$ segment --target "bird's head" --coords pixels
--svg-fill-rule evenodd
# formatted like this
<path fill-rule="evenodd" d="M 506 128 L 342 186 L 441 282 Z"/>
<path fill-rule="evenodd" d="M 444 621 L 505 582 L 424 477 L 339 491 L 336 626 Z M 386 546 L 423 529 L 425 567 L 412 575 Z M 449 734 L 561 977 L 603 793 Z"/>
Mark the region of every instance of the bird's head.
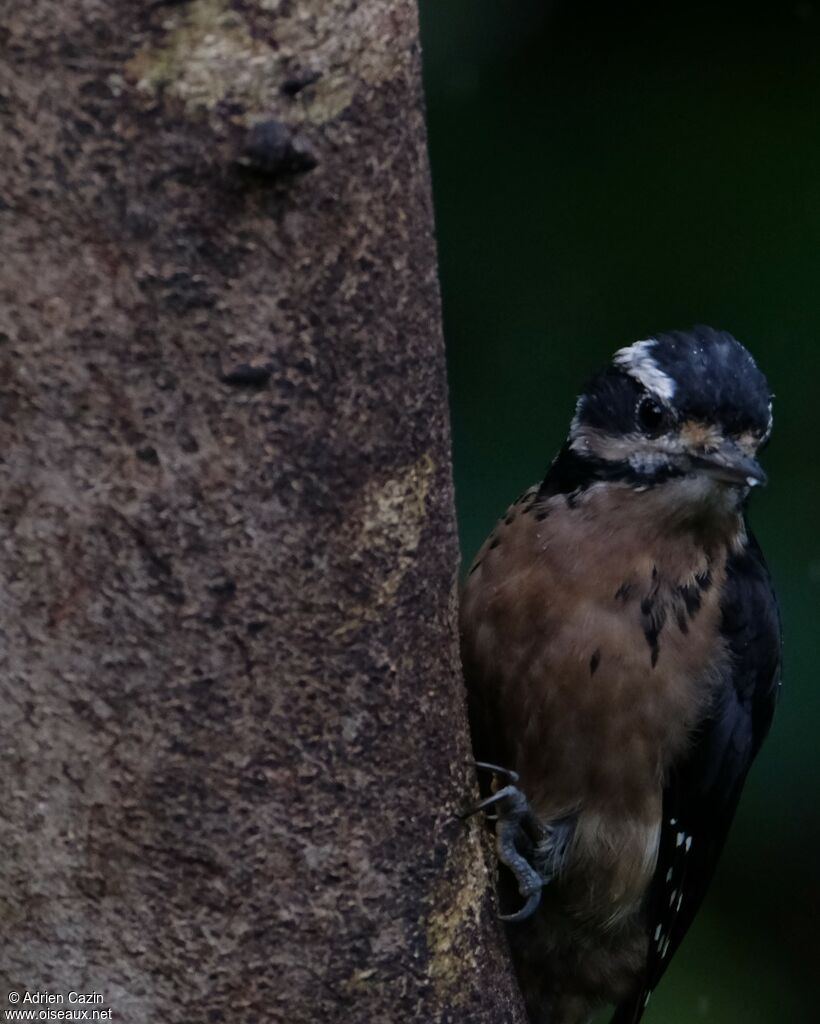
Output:
<path fill-rule="evenodd" d="M 593 378 L 579 399 L 567 444 L 572 453 L 586 465 L 591 478 L 621 481 L 640 490 L 672 484 L 676 502 L 738 506 L 751 489 L 767 481 L 756 455 L 770 436 L 772 424 L 771 397 L 767 381 L 744 346 L 728 333 L 700 326 L 688 331 L 669 332 L 635 343 L 616 352 L 609 366 Z"/>

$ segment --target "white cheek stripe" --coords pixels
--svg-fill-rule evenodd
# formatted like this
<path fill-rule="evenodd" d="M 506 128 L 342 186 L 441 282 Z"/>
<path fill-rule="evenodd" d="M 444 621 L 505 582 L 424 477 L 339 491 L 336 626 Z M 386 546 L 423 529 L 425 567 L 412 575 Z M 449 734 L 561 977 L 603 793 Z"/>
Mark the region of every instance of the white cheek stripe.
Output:
<path fill-rule="evenodd" d="M 635 343 L 616 352 L 613 358 L 614 364 L 620 366 L 631 376 L 641 383 L 646 389 L 665 401 L 671 400 L 675 393 L 676 385 L 674 380 L 661 370 L 652 356 L 652 350 L 657 343 L 656 339 L 649 338 Z"/>

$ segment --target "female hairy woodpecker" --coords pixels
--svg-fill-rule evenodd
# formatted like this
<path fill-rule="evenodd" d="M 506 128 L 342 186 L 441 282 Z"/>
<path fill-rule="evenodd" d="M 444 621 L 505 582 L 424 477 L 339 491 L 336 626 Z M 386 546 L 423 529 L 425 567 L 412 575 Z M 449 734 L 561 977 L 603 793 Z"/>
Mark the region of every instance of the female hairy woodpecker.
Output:
<path fill-rule="evenodd" d="M 704 326 L 642 340 L 621 350 L 580 396 L 566 442 L 541 483 L 520 497 L 482 547 L 467 577 L 461 604 L 461 636 L 475 751 L 494 788 L 480 806 L 494 805 L 500 874 L 499 888 L 516 968 L 531 1019 L 538 1024 L 583 1024 L 601 1004 L 617 1003 L 613 1024 L 635 1024 L 704 899 L 750 767 L 770 725 L 779 684 L 781 639 L 777 604 L 762 554 L 746 523 L 749 492 L 766 481 L 756 456 L 772 433 L 770 388 L 748 351 L 729 334 Z"/>

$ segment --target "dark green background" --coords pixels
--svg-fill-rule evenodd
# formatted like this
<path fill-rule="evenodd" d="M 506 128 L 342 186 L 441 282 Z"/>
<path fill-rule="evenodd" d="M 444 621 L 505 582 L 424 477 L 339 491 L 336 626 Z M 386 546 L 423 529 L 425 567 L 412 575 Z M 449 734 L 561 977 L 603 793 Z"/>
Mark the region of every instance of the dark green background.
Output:
<path fill-rule="evenodd" d="M 786 632 L 785 689 L 773 732 L 751 778 L 709 902 L 653 1001 L 649 1022 L 783 1023 L 816 1020 L 820 917 L 820 825 L 817 738 L 820 727 L 820 681 L 817 677 L 816 611 L 820 589 L 820 470 L 817 455 L 820 396 L 820 4 L 603 4 L 514 0 L 421 0 L 431 150 L 450 374 L 458 510 L 466 562 L 510 500 L 540 476 L 564 437 L 579 386 L 617 347 L 660 330 L 705 322 L 731 331 L 751 349 L 775 390 L 775 435 L 764 460 L 772 484 L 755 498 L 751 518 L 769 559 L 781 598 Z"/>

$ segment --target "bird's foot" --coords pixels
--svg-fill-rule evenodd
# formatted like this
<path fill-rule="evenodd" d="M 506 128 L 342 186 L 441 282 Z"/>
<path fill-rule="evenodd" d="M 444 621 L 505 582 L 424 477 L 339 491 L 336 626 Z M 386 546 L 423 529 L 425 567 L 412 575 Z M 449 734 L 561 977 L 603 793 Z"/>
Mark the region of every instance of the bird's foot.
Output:
<path fill-rule="evenodd" d="M 477 768 L 505 777 L 509 780 L 507 784 L 469 810 L 463 817 L 494 807 L 497 813 L 492 817 L 496 824 L 496 850 L 499 861 L 506 866 L 515 878 L 519 892 L 525 901 L 523 906 L 515 913 L 498 915 L 502 921 L 515 923 L 526 920 L 534 914 L 540 902 L 542 889 L 551 880 L 551 876 L 546 876 L 533 864 L 537 851 L 543 848 L 548 832 L 531 810 L 527 797 L 517 784 L 519 778 L 517 772 L 484 762 L 475 762 Z"/>

